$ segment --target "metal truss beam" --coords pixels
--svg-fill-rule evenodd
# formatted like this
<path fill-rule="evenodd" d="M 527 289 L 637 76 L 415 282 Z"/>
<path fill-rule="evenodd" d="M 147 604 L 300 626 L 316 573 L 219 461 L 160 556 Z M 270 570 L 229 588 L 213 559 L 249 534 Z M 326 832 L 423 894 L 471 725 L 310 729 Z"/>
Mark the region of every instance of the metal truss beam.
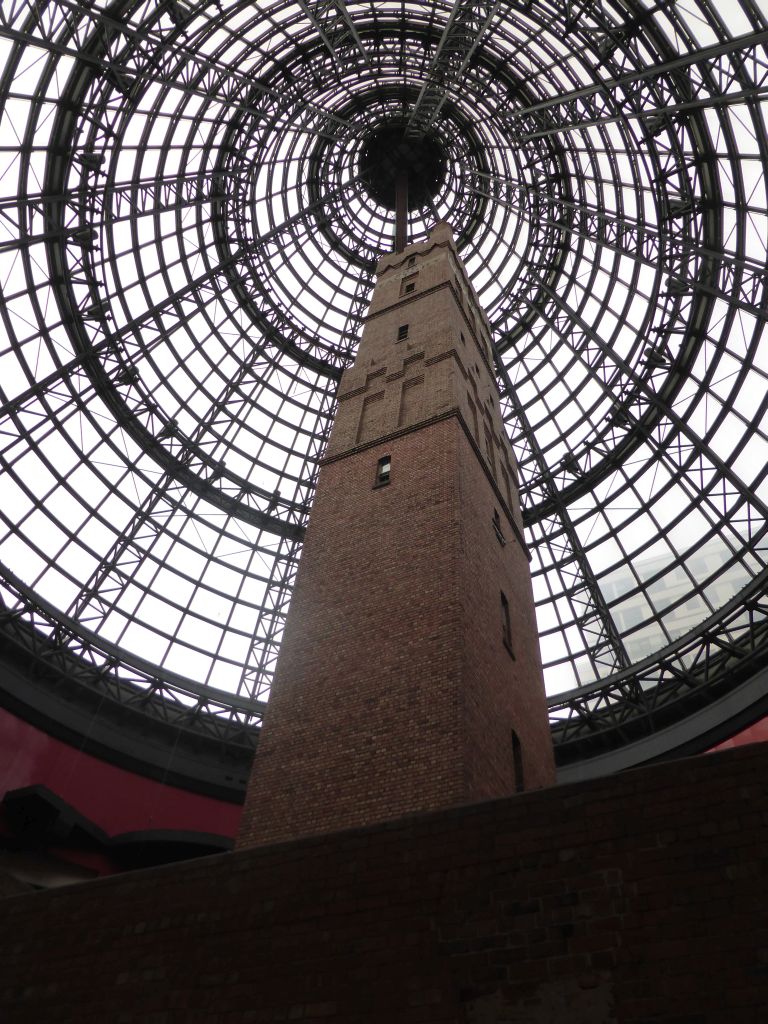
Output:
<path fill-rule="evenodd" d="M 672 188 L 666 191 L 664 211 L 666 222 L 665 227 L 656 227 L 625 215 L 620 216 L 603 211 L 594 203 L 571 200 L 496 178 L 493 189 L 474 186 L 473 191 L 516 212 L 533 226 L 547 226 L 565 231 L 568 235 L 602 246 L 657 270 L 662 269 L 674 279 L 676 289 L 698 291 L 737 306 L 763 320 L 768 318 L 765 295 L 768 288 L 768 268 L 759 262 L 715 248 L 700 241 L 692 227 L 701 217 L 699 200 L 677 192 Z M 707 260 L 717 267 L 713 285 L 691 278 L 687 264 L 692 260 Z M 564 210 L 573 210 L 573 216 L 554 220 L 544 212 L 548 208 L 557 214 Z M 490 180 L 491 176 L 475 172 L 477 178 Z"/>
<path fill-rule="evenodd" d="M 654 374 L 641 375 L 600 338 L 598 333 L 552 289 L 544 285 L 551 302 L 559 311 L 553 318 L 539 311 L 562 338 L 566 338 L 575 351 L 582 353 L 585 371 L 613 400 L 613 411 L 608 430 L 595 446 L 605 460 L 615 459 L 616 439 L 612 434 L 617 427 L 629 428 L 633 435 L 653 444 L 658 454 L 667 460 L 675 476 L 681 477 L 686 473 L 695 473 L 702 482 L 697 494 L 702 502 L 711 501 L 720 491 L 723 502 L 734 496 L 751 511 L 747 518 L 752 536 L 761 536 L 768 528 L 768 507 L 691 427 L 655 389 Z M 609 382 L 595 367 L 590 351 L 599 354 L 603 366 L 612 365 L 614 370 Z M 717 508 L 713 519 L 718 523 L 722 516 L 722 509 Z M 649 408 L 655 412 L 650 425 L 647 416 Z"/>
<path fill-rule="evenodd" d="M 768 87 L 768 68 L 762 48 L 768 41 L 768 31 L 757 31 L 639 70 L 635 70 L 517 109 L 511 109 L 503 116 L 518 144 L 616 119 L 617 114 L 633 117 L 642 116 L 648 119 L 648 127 L 652 134 L 665 129 L 665 123 L 676 118 L 675 108 L 681 107 L 686 113 L 709 105 L 713 96 L 719 100 L 735 90 L 742 93 L 745 69 L 750 71 L 748 95 L 758 97 Z"/>
<path fill-rule="evenodd" d="M 564 763 L 620 746 L 682 718 L 691 707 L 698 709 L 738 686 L 754 669 L 768 662 L 768 572 L 767 568 L 704 624 L 669 645 L 660 653 L 619 674 L 607 682 L 590 684 L 549 699 L 548 703 L 558 761 Z"/>
<path fill-rule="evenodd" d="M 131 523 L 126 527 L 96 568 L 66 612 L 74 619 L 87 622 L 91 629 L 98 631 L 126 584 L 132 579 L 170 519 L 180 511 L 187 486 L 179 483 L 176 467 L 172 467 L 160 478 L 137 509 Z M 180 455 L 180 459 L 188 469 L 192 467 L 194 451 L 201 452 L 210 441 L 207 434 L 228 405 L 242 400 L 241 389 L 249 377 L 260 370 L 263 354 L 254 346 L 249 357 L 228 381 L 222 392 L 200 419 Z M 223 487 L 227 473 L 226 464 L 209 459 L 207 464 L 198 465 L 195 471 L 201 485 Z M 267 503 L 264 509 L 265 522 L 272 526 L 275 519 L 269 515 L 285 503 L 278 494 L 268 495 L 264 493 L 262 497 Z M 238 491 L 231 494 L 236 502 L 243 503 L 254 488 L 242 480 Z M 304 531 L 300 528 L 297 536 L 290 535 L 287 539 L 292 546 L 299 546 Z"/>
<path fill-rule="evenodd" d="M 64 0 L 52 1 L 66 16 L 68 43 L 62 43 L 62 26 L 52 17 L 43 17 L 43 6 L 32 8 L 24 30 L 13 28 L 8 16 L 0 8 L 0 37 L 21 44 L 28 44 L 59 56 L 73 58 L 88 77 L 98 74 L 115 94 L 132 103 L 143 88 L 152 85 L 161 86 L 209 101 L 213 96 L 225 109 L 245 111 L 267 127 L 275 129 L 290 108 L 292 120 L 289 130 L 334 138 L 342 130 L 346 133 L 358 131 L 352 123 L 317 105 L 301 100 L 300 90 L 287 95 L 237 71 L 228 65 L 205 58 L 191 48 L 179 42 L 177 29 L 170 18 L 167 30 L 152 30 L 146 25 L 141 32 L 97 9 Z M 329 125 L 334 125 L 335 131 L 328 134 Z"/>
<path fill-rule="evenodd" d="M 649 132 L 658 133 L 663 123 L 671 124 L 683 122 L 687 114 L 733 106 L 739 106 L 764 100 L 768 95 L 768 86 L 760 86 L 753 89 L 725 94 L 713 94 L 694 100 L 663 104 L 655 103 L 646 109 L 637 109 L 625 108 L 619 112 L 598 114 L 591 118 L 586 118 L 558 127 L 549 127 L 521 135 L 516 132 L 515 137 L 518 143 L 525 143 L 611 124 L 621 124 L 635 120 L 641 121 Z"/>
<path fill-rule="evenodd" d="M 293 590 L 300 552 L 300 544 L 295 541 L 282 540 L 280 549 L 274 559 L 260 613 L 257 619 L 236 692 L 260 700 L 266 700 L 272 685 L 284 627 Z"/>
<path fill-rule="evenodd" d="M 551 561 L 562 581 L 564 594 L 570 603 L 574 614 L 574 620 L 583 637 L 585 650 L 597 678 L 627 668 L 631 662 L 585 553 L 583 546 L 553 477 L 548 471 L 544 456 L 528 423 L 524 408 L 518 400 L 507 369 L 497 354 L 496 361 L 497 374 L 502 386 L 502 404 L 510 407 L 511 413 L 527 440 L 528 449 L 541 476 L 547 480 L 547 491 L 555 511 L 542 526 L 543 541 L 549 549 Z"/>
<path fill-rule="evenodd" d="M 309 2 L 298 0 L 299 5 L 314 26 L 331 55 L 340 73 L 359 67 L 361 61 L 367 67 L 371 68 L 371 61 L 364 47 L 344 0 L 316 0 Z"/>
<path fill-rule="evenodd" d="M 456 0 L 426 74 L 424 83 L 409 116 L 406 133 L 414 136 L 423 135 L 430 127 L 437 117 L 450 92 L 457 86 L 472 57 L 489 29 L 501 1 L 477 3 L 472 0 Z"/>
<path fill-rule="evenodd" d="M 94 688 L 107 699 L 154 716 L 161 715 L 169 724 L 193 730 L 200 729 L 225 741 L 231 734 L 231 721 L 237 721 L 246 726 L 261 721 L 265 708 L 264 702 L 219 690 L 157 667 L 105 639 L 69 617 L 34 593 L 6 566 L 2 566 L 4 589 L 13 602 L 0 605 L 1 633 L 14 636 L 17 642 L 49 669 L 57 668 L 74 681 L 90 688 Z"/>
<path fill-rule="evenodd" d="M 300 542 L 283 541 L 274 562 L 261 612 L 258 617 L 245 661 L 237 692 L 247 694 L 256 699 L 267 699 L 274 677 L 283 631 L 292 594 L 300 553 Z M 321 459 L 330 434 L 336 402 L 335 394 L 326 392 L 323 398 L 325 417 L 318 419 L 325 424 L 325 429 L 314 435 L 312 448 L 307 457 L 307 463 L 313 470 L 308 492 L 314 493 Z"/>
<path fill-rule="evenodd" d="M 154 176 L 150 179 L 136 179 L 130 183 L 114 184 L 106 181 L 88 180 L 88 198 L 101 214 L 98 219 L 77 220 L 77 211 L 81 209 L 79 195 L 71 191 L 57 195 L 38 193 L 10 200 L 0 200 L 0 219 L 4 228 L 16 237 L 0 243 L 0 253 L 55 239 L 69 239 L 87 248 L 95 244 L 97 230 L 132 218 L 191 209 L 209 203 L 220 194 L 226 173 L 208 170 L 198 174 Z M 52 221 L 49 210 L 65 203 L 72 211 L 72 222 L 63 228 L 60 221 Z M 38 223 L 51 225 L 49 229 L 37 230 Z"/>

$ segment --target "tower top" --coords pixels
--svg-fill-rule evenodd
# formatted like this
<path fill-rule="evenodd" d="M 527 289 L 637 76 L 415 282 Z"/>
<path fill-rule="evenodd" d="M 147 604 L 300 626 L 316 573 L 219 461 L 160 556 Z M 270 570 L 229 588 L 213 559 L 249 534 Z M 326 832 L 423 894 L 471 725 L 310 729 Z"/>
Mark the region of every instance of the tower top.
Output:
<path fill-rule="evenodd" d="M 469 333 L 475 335 L 491 379 L 495 382 L 491 336 L 491 326 L 469 277 L 456 245 L 452 228 L 448 221 L 440 220 L 433 225 L 426 239 L 412 243 L 402 250 L 388 253 L 380 258 L 376 267 L 377 283 L 366 320 L 379 316 L 384 310 L 400 303 L 404 297 L 411 303 L 427 293 L 441 287 L 452 289 L 456 302 L 455 313 L 465 321 Z"/>
<path fill-rule="evenodd" d="M 448 245 L 457 253 L 453 231 L 448 221 L 441 220 L 436 222 L 429 233 L 427 241 L 411 243 L 401 251 L 395 251 L 385 254 L 379 259 L 376 270 L 377 275 L 381 275 L 388 267 L 398 264 L 412 255 L 422 251 L 426 248 L 435 244 Z"/>

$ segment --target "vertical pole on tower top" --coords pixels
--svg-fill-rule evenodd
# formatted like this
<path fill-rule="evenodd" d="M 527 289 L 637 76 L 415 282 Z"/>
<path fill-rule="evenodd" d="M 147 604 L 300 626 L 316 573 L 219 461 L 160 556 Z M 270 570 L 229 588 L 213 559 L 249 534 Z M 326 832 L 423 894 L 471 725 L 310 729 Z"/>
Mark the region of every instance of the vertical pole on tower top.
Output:
<path fill-rule="evenodd" d="M 395 189 L 395 252 L 402 252 L 407 244 L 408 222 L 408 171 L 402 170 L 397 174 Z"/>

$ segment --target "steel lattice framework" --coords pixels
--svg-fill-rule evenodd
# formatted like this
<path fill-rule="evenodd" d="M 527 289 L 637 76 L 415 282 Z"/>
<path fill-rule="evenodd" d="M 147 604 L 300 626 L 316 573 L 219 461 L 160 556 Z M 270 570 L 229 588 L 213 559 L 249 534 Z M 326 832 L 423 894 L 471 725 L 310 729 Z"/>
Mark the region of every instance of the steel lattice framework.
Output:
<path fill-rule="evenodd" d="M 390 124 L 441 152 L 445 179 L 411 218 L 412 238 L 419 241 L 437 217 L 448 219 L 491 324 L 505 420 L 517 454 L 554 735 L 564 761 L 634 741 L 728 693 L 768 663 L 768 342 L 768 1 L 732 0 L 726 14 L 710 0 L 509 0 L 503 3 L 192 0 L 3 0 L 0 10 L 0 445 L 0 623 L 3 647 L 112 701 L 230 743 L 253 737 L 267 697 L 339 377 L 352 360 L 378 257 L 392 247 L 393 217 L 366 188 L 365 142 Z"/>

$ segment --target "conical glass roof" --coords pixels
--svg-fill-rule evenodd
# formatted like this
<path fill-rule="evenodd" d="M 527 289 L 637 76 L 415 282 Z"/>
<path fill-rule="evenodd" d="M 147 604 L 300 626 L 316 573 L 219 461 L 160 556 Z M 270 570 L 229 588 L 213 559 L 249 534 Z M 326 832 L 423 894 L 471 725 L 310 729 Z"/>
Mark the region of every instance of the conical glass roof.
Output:
<path fill-rule="evenodd" d="M 0 398 L 2 626 L 9 642 L 80 659 L 84 683 L 111 695 L 155 693 L 188 709 L 256 724 L 266 700 L 340 373 L 353 359 L 378 257 L 392 247 L 393 221 L 379 177 L 365 165 L 395 131 L 428 170 L 409 224 L 413 241 L 422 239 L 437 217 L 451 221 L 463 259 L 492 325 L 503 411 L 518 460 L 545 672 L 557 742 L 579 753 L 585 735 L 614 746 L 684 717 L 754 675 L 766 662 L 767 463 L 768 155 L 768 3 L 590 1 L 505 3 L 273 2 L 6 0 L 0 10 Z"/>

